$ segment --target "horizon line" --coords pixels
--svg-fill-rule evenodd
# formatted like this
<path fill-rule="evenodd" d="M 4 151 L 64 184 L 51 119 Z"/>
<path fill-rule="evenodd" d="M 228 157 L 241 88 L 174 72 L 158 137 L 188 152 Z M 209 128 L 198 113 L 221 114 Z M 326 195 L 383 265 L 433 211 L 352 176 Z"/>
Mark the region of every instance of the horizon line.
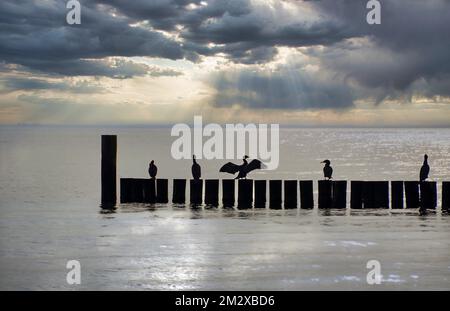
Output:
<path fill-rule="evenodd" d="M 113 124 L 115 123 L 107 124 L 50 124 L 28 123 L 0 124 L 0 127 L 71 127 L 100 128 L 116 127 L 123 128 L 169 128 L 181 123 L 186 124 L 192 127 L 195 125 L 188 122 L 177 122 L 175 123 L 163 123 L 143 124 L 139 123 L 133 124 Z M 304 125 L 291 124 L 271 123 L 263 123 L 266 124 L 278 124 L 280 128 L 305 128 L 318 129 L 322 128 L 339 129 L 363 128 L 372 129 L 450 129 L 450 125 L 400 125 L 396 126 L 392 125 L 375 126 L 367 125 Z M 223 125 L 230 124 L 253 124 L 258 125 L 257 123 L 249 122 L 250 123 L 240 122 L 233 123 L 227 122 L 223 123 L 213 122 L 203 124 L 205 125 L 214 123 L 215 124 Z"/>

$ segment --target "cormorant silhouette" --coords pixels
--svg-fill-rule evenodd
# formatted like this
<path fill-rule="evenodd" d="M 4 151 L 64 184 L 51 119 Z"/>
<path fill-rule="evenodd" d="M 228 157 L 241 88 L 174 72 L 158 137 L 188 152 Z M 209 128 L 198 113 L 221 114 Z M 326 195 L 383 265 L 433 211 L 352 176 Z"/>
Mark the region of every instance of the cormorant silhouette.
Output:
<path fill-rule="evenodd" d="M 196 161 L 195 155 L 193 155 L 193 162 L 191 170 L 192 171 L 192 175 L 194 180 L 199 180 L 201 177 L 201 168 L 200 166 Z"/>
<path fill-rule="evenodd" d="M 424 161 L 422 166 L 420 170 L 420 180 L 421 182 L 426 180 L 427 179 L 429 174 L 430 168 L 428 164 L 428 156 L 426 153 L 424 156 Z"/>
<path fill-rule="evenodd" d="M 151 178 L 154 179 L 155 179 L 157 174 L 157 170 L 158 170 L 156 165 L 154 164 L 154 160 L 152 160 L 149 165 L 148 172 Z"/>
<path fill-rule="evenodd" d="M 320 163 L 325 163 L 325 165 L 323 169 L 324 177 L 326 180 L 328 177 L 328 181 L 330 179 L 332 179 L 332 175 L 333 171 L 332 167 L 330 165 L 330 160 L 325 160 Z"/>
<path fill-rule="evenodd" d="M 249 164 L 247 160 L 249 158 L 246 154 L 243 159 L 243 163 L 242 165 L 238 165 L 231 162 L 229 162 L 222 166 L 219 171 L 228 173 L 233 174 L 237 172 L 239 172 L 238 176 L 234 179 L 237 179 L 246 178 L 247 174 L 256 169 L 260 169 L 265 168 L 265 165 L 260 161 L 256 159 L 252 160 Z"/>

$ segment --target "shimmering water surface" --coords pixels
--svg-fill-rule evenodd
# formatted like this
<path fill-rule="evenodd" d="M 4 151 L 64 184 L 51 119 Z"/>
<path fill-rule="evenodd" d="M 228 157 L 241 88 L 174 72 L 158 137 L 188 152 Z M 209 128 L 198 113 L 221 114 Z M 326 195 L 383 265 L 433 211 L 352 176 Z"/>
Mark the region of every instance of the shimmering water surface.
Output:
<path fill-rule="evenodd" d="M 217 208 L 135 204 L 119 206 L 113 213 L 99 209 L 100 179 L 100 134 L 118 134 L 118 177 L 145 177 L 149 160 L 156 160 L 161 178 L 190 178 L 190 161 L 173 161 L 170 156 L 170 128 L 87 128 L 45 127 L 0 127 L 0 289 L 101 289 L 192 289 L 217 290 L 258 289 L 279 290 L 324 289 L 328 290 L 379 289 L 450 289 L 450 217 L 439 210 L 426 216 L 419 216 L 415 210 L 392 211 L 388 210 L 335 211 L 303 210 L 238 210 Z M 322 166 L 319 162 L 327 158 L 331 160 L 336 179 L 395 180 L 416 180 L 424 152 L 430 154 L 431 178 L 438 181 L 450 180 L 450 129 L 282 129 L 280 133 L 280 167 L 274 172 L 261 171 L 251 175 L 257 179 L 320 179 Z M 366 281 L 366 262 L 372 259 L 380 261 L 383 278 L 381 285 L 368 285 Z M 72 259 L 80 260 L 82 284 L 75 286 L 66 284 L 66 262 Z M 217 170 L 224 161 L 201 161 L 204 178 L 219 178 Z"/>

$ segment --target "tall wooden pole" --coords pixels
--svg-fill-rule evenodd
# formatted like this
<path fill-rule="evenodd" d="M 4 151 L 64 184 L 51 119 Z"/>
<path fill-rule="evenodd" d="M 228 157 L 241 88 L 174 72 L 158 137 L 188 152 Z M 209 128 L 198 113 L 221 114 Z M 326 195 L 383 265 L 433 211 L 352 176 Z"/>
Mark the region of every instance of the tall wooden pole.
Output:
<path fill-rule="evenodd" d="M 102 135 L 101 139 L 101 201 L 102 207 L 111 207 L 115 206 L 116 202 L 116 177 L 117 155 L 117 135 Z"/>

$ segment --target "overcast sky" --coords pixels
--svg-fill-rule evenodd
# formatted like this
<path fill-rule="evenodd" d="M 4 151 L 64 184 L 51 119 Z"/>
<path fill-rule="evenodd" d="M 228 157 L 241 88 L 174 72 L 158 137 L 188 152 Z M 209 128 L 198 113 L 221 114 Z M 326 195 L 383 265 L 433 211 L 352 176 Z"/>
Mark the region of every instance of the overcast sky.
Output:
<path fill-rule="evenodd" d="M 203 0 L 81 0 L 81 25 L 66 24 L 66 0 L 1 0 L 0 5 L 0 124 L 171 124 L 177 122 L 192 122 L 194 115 L 202 115 L 206 122 L 245 122 L 290 124 L 304 126 L 450 126 L 450 0 L 382 0 L 381 25 L 367 25 L 367 0 Z"/>

